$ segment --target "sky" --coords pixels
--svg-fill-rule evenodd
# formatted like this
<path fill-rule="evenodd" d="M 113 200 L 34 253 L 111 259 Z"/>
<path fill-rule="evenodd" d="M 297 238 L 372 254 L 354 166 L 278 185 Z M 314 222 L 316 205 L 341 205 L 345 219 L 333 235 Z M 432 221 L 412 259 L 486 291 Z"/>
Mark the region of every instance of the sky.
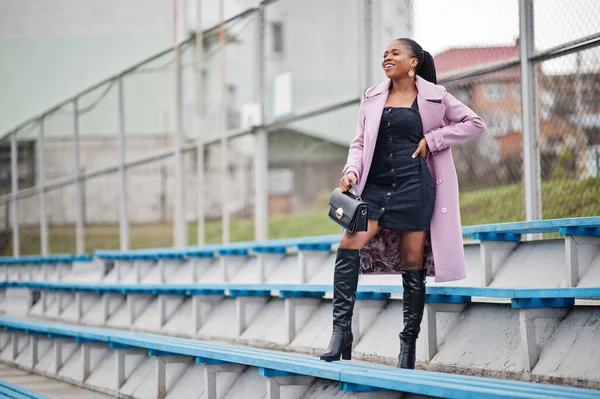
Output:
<path fill-rule="evenodd" d="M 519 35 L 519 13 L 518 0 L 414 0 L 414 39 L 433 55 L 454 47 L 487 46 L 503 46 L 514 45 Z M 534 36 L 537 50 L 542 51 L 587 36 L 600 32 L 600 0 L 534 0 Z M 544 73 L 567 73 L 574 67 L 575 55 L 543 63 Z M 583 69 L 598 68 L 598 48 L 584 54 Z"/>
<path fill-rule="evenodd" d="M 0 99 L 0 131 L 7 129 L 30 115 L 32 109 L 41 110 L 88 86 L 144 57 L 163 49 L 171 44 L 172 22 L 170 0 L 144 0 L 146 12 L 143 16 L 138 14 L 140 0 L 106 0 L 82 3 L 71 0 L 0 0 L 0 92 L 12 94 Z M 519 33 L 519 19 L 518 0 L 413 0 L 414 10 L 413 38 L 434 55 L 452 47 L 514 45 Z M 534 0 L 535 16 L 535 35 L 537 50 L 544 50 L 600 31 L 600 0 Z M 108 33 L 121 35 L 119 40 L 133 39 L 136 33 L 145 34 L 148 38 L 145 46 L 138 45 L 135 52 L 124 50 L 115 57 L 100 57 L 101 61 L 83 71 L 78 71 L 79 80 L 73 78 L 58 89 L 56 76 L 70 73 L 56 65 L 46 63 L 61 48 L 63 39 L 73 41 L 72 45 L 84 46 L 84 40 L 99 41 Z M 543 63 L 544 73 L 572 73 L 575 63 L 575 55 Z M 47 64 L 35 73 L 46 74 L 28 85 L 38 92 L 33 98 L 18 80 L 39 62 Z M 257 4 L 260 0 L 224 0 L 226 18 Z M 203 0 L 205 26 L 211 26 L 218 21 L 218 0 Z M 584 53 L 583 70 L 598 69 L 600 65 L 600 46 Z M 196 0 L 179 0 L 186 12 L 184 17 L 189 27 L 194 25 Z M 278 0 L 282 2 L 304 1 L 318 13 L 320 4 L 331 0 Z M 110 42 L 97 45 L 97 51 L 117 51 Z M 29 49 L 21 48 L 19 40 L 26 42 L 31 38 L 37 47 Z M 77 54 L 71 54 L 65 63 L 76 64 L 78 54 L 85 54 L 84 50 Z M 42 6 L 46 7 L 46 12 L 34 15 L 30 10 Z M 393 2 L 402 0 L 371 0 L 375 10 L 382 1 Z M 359 0 L 334 0 L 340 3 L 356 4 Z M 118 7 L 127 8 L 122 12 L 110 12 Z M 70 14 L 62 11 L 84 7 Z M 154 39 L 152 35 L 161 36 L 163 40 Z M 127 48 L 123 41 L 119 47 Z M 333 26 L 341 21 L 332 21 Z"/>
<path fill-rule="evenodd" d="M 430 0 L 419 0 L 414 2 L 414 39 L 418 42 L 428 51 L 434 55 L 450 48 L 480 45 L 513 45 L 519 33 L 518 22 L 518 5 L 516 0 L 454 0 L 450 1 Z"/>

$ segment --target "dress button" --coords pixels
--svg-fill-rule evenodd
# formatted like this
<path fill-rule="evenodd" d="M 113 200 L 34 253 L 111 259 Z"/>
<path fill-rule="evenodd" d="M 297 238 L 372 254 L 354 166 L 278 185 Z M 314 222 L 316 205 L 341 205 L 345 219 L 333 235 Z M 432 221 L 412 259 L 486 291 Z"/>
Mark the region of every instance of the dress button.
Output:
<path fill-rule="evenodd" d="M 391 124 L 389 121 L 387 124 L 387 127 L 390 127 L 391 125 Z"/>
<path fill-rule="evenodd" d="M 389 171 L 393 173 L 396 171 L 393 169 L 393 168 Z"/>
<path fill-rule="evenodd" d="M 391 154 L 390 152 L 389 157 L 392 158 L 393 156 L 392 152 Z"/>
<path fill-rule="evenodd" d="M 395 188 L 396 187 L 396 183 L 393 183 L 392 186 L 392 188 Z"/>
<path fill-rule="evenodd" d="M 391 196 L 391 192 L 389 192 L 388 191 L 387 196 Z"/>
<path fill-rule="evenodd" d="M 442 179 L 437 179 L 436 183 L 437 185 L 441 185 L 442 183 Z"/>
<path fill-rule="evenodd" d="M 383 208 L 382 206 L 381 211 L 384 212 L 385 210 L 384 206 Z"/>
<path fill-rule="evenodd" d="M 442 207 L 441 210 L 442 213 L 445 214 L 449 211 L 447 209 L 446 207 Z"/>

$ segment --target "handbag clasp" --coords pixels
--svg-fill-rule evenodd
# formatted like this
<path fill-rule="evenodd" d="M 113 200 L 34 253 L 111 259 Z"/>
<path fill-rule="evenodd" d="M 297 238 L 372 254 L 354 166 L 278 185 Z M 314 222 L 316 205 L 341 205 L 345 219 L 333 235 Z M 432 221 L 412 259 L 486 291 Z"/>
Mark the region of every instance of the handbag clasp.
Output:
<path fill-rule="evenodd" d="M 337 208 L 335 214 L 336 212 L 336 216 L 339 220 L 340 219 L 343 217 L 344 213 L 344 211 L 342 207 L 338 207 L 340 208 Z"/>

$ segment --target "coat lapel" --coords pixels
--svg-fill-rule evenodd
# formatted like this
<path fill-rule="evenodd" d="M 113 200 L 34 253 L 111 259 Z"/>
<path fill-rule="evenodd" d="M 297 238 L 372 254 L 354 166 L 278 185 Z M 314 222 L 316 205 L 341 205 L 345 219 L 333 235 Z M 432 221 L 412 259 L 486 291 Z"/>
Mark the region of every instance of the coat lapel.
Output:
<path fill-rule="evenodd" d="M 368 176 L 370 169 L 378 134 L 381 119 L 384 107 L 388 96 L 390 83 L 389 80 L 369 89 L 365 93 L 365 98 L 362 104 L 365 121 L 363 160 L 364 169 L 361 172 L 364 177 Z M 366 182 L 366 178 L 360 180 L 360 189 L 361 193 Z"/>
<path fill-rule="evenodd" d="M 418 93 L 417 100 L 419 108 L 419 112 L 421 117 L 424 134 L 443 125 L 443 120 L 445 112 L 445 107 L 443 104 L 443 92 L 435 85 L 417 76 L 416 83 Z"/>
<path fill-rule="evenodd" d="M 388 97 L 390 82 L 386 81 L 366 91 L 365 95 L 365 99 L 363 103 L 363 108 L 366 122 L 365 126 L 366 130 L 365 138 L 368 138 L 370 143 L 374 144 L 377 138 L 381 119 L 384 107 Z"/>

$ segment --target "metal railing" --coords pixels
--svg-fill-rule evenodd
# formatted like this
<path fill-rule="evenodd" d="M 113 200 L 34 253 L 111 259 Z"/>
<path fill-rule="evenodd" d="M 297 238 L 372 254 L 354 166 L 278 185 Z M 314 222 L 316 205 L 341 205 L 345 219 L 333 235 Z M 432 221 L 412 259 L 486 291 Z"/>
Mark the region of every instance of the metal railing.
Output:
<path fill-rule="evenodd" d="M 150 57 L 80 92 L 21 124 L 3 136 L 1 140 L 11 140 L 11 193 L 0 197 L 0 205 L 10 204 L 13 246 L 13 253 L 18 256 L 20 252 L 20 237 L 19 202 L 38 197 L 41 254 L 50 253 L 46 195 L 75 186 L 75 240 L 77 253 L 85 252 L 85 234 L 83 182 L 109 175 L 118 176 L 120 249 L 129 249 L 128 185 L 127 176 L 132 169 L 157 164 L 173 157 L 175 161 L 175 198 L 173 202 L 174 246 L 187 246 L 187 221 L 185 215 L 186 186 L 183 175 L 183 154 L 195 153 L 196 195 L 195 218 L 198 222 L 197 245 L 205 242 L 204 223 L 207 205 L 204 200 L 206 177 L 205 149 L 219 146 L 220 156 L 217 179 L 222 179 L 220 195 L 223 241 L 230 240 L 228 199 L 231 195 L 228 173 L 232 160 L 229 154 L 232 140 L 242 137 L 252 137 L 254 147 L 253 162 L 254 195 L 250 201 L 254 206 L 255 239 L 268 239 L 268 134 L 295 126 L 298 122 L 315 121 L 342 111 L 354 109 L 360 102 L 360 96 L 349 96 L 296 112 L 286 117 L 275 119 L 266 116 L 267 93 L 266 88 L 266 16 L 269 7 L 280 6 L 289 0 L 263 1 L 258 7 L 250 8 L 199 34 L 181 41 L 178 45 Z M 544 63 L 559 60 L 570 55 L 599 50 L 600 36 L 598 32 L 540 51 L 535 51 L 533 10 L 533 0 L 519 0 L 520 24 L 519 52 L 516 56 L 441 73 L 438 80 L 451 92 L 491 77 L 519 70 L 522 150 L 515 162 L 521 162 L 523 182 L 524 213 L 518 219 L 542 219 L 542 171 L 546 166 L 540 158 L 540 124 L 546 122 L 540 114 L 540 71 Z M 221 127 L 210 131 L 202 127 L 205 121 L 202 109 L 206 88 L 200 76 L 208 63 L 204 49 L 206 38 L 219 32 L 221 41 L 218 54 L 223 64 L 225 55 L 224 31 L 227 25 L 248 19 L 253 21 L 252 63 L 253 89 L 250 99 L 259 105 L 263 118 L 259 125 L 228 130 Z M 173 135 L 173 147 L 129 160 L 124 156 L 127 143 L 124 79 L 151 68 L 150 64 L 172 55 L 175 60 L 174 76 L 177 123 Z M 91 111 L 115 89 L 117 93 L 117 163 L 82 170 L 81 137 L 81 116 Z M 46 141 L 45 120 L 73 106 L 73 164 L 75 173 L 47 180 L 44 145 Z M 38 161 L 37 184 L 33 187 L 19 189 L 17 153 L 19 133 L 37 128 Z M 195 73 L 195 129 L 184 127 L 183 115 L 182 50 L 196 48 L 192 69 Z M 356 83 L 356 93 L 362 93 L 365 82 L 373 82 L 367 54 L 371 53 L 372 18 L 359 18 L 358 33 L 360 48 L 356 63 L 360 75 Z M 488 182 L 474 174 L 473 189 L 490 187 Z M 88 106 L 81 106 L 82 98 L 100 91 L 98 98 Z M 367 1 L 362 1 L 358 12 L 374 7 Z M 498 184 L 512 183 L 505 175 Z M 506 152 L 516 156 L 519 152 L 510 147 Z M 496 140 L 502 146 L 507 134 Z M 574 136 L 564 132 L 565 140 Z M 596 72 L 590 65 L 590 73 Z"/>

